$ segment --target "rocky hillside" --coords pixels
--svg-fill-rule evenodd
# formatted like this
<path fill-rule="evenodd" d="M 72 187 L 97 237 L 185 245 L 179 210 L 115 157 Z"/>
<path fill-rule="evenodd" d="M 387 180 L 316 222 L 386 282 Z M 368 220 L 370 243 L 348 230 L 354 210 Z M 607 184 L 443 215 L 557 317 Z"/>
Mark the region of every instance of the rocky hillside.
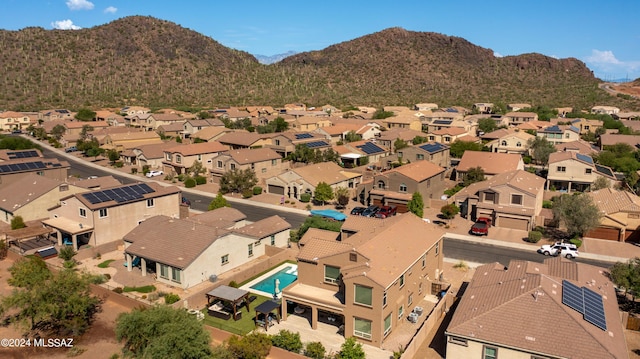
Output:
<path fill-rule="evenodd" d="M 55 107 L 96 107 L 130 105 L 208 107 L 230 105 L 268 104 L 276 106 L 291 102 L 304 102 L 314 105 L 407 105 L 418 102 L 436 102 L 442 105 L 468 105 L 477 101 L 509 102 L 530 102 L 534 104 L 588 106 L 605 103 L 621 106 L 622 99 L 609 96 L 597 88 L 597 81 L 583 63 L 575 59 L 555 59 L 536 54 L 496 58 L 491 51 L 474 45 L 463 39 L 432 33 L 413 32 L 394 28 L 328 47 L 324 50 L 297 54 L 273 65 L 262 65 L 250 54 L 224 47 L 212 39 L 173 23 L 149 17 L 133 16 L 92 28 L 70 31 L 29 28 L 18 31 L 0 31 L 0 65 L 4 76 L 0 76 L 0 109 L 31 110 Z"/>

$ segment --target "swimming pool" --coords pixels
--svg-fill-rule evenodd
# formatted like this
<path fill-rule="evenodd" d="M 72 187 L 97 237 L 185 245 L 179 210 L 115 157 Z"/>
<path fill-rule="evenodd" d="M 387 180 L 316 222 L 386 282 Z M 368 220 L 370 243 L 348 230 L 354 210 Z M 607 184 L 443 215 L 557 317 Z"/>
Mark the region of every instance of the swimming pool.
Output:
<path fill-rule="evenodd" d="M 292 283 L 297 279 L 297 266 L 293 265 L 289 265 L 274 273 L 254 284 L 249 287 L 255 290 L 273 295 L 275 290 L 275 280 L 278 279 L 280 283 L 279 282 L 279 287 L 280 291 L 281 291 Z"/>

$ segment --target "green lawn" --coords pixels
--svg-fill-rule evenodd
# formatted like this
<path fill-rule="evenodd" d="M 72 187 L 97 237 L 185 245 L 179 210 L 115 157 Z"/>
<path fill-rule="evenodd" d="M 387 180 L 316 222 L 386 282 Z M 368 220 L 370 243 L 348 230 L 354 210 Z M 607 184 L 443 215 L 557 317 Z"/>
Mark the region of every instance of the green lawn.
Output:
<path fill-rule="evenodd" d="M 152 285 L 146 285 L 148 286 L 134 287 L 129 287 L 125 286 L 123 289 L 124 292 L 133 292 L 146 293 L 150 293 L 156 290 L 156 287 Z"/>
<path fill-rule="evenodd" d="M 221 329 L 239 335 L 245 335 L 255 329 L 254 319 L 256 314 L 254 308 L 271 298 L 258 295 L 256 300 L 253 301 L 250 305 L 251 311 L 247 312 L 246 306 L 241 308 L 242 316 L 240 320 L 236 321 L 231 318 L 227 320 L 210 316 L 205 307 L 202 311 L 205 315 L 204 324 Z"/>
<path fill-rule="evenodd" d="M 116 261 L 113 259 L 109 259 L 97 265 L 100 268 L 108 268 L 110 264 L 110 263 Z"/>

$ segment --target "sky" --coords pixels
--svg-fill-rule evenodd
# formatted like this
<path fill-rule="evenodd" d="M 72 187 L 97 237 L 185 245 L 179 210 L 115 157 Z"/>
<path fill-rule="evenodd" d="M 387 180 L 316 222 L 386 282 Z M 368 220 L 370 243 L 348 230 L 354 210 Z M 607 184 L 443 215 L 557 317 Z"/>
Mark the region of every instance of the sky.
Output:
<path fill-rule="evenodd" d="M 476 45 L 493 50 L 496 57 L 531 53 L 538 53 L 556 58 L 574 57 L 584 62 L 593 71 L 595 76 L 604 80 L 631 79 L 640 78 L 640 29 L 636 20 L 640 12 L 640 0 L 441 0 L 349 1 L 325 0 L 321 2 L 281 0 L 238 0 L 234 1 L 202 0 L 0 0 L 3 17 L 0 28 L 7 30 L 19 30 L 26 27 L 37 26 L 47 29 L 62 29 L 70 31 L 102 25 L 123 17 L 134 15 L 151 16 L 176 23 L 210 37 L 225 46 L 258 55 L 275 55 L 290 51 L 301 52 L 318 50 L 392 27 L 400 27 L 410 31 L 433 32 L 463 38 Z"/>

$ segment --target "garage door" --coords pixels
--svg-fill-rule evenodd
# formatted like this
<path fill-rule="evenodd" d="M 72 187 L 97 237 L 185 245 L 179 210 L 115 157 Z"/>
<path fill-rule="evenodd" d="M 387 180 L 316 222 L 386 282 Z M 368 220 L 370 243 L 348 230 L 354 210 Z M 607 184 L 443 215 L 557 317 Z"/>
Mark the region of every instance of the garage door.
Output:
<path fill-rule="evenodd" d="M 640 230 L 626 230 L 625 233 L 625 241 L 630 242 L 636 243 L 640 243 Z"/>
<path fill-rule="evenodd" d="M 619 237 L 619 230 L 614 228 L 606 227 L 597 227 L 597 228 L 589 232 L 585 235 L 586 237 L 618 241 Z"/>
<path fill-rule="evenodd" d="M 284 195 L 285 191 L 283 186 L 269 185 L 268 186 L 268 193 L 276 194 L 280 195 Z"/>
<path fill-rule="evenodd" d="M 382 200 L 378 198 L 374 198 L 373 200 L 372 198 L 372 205 L 380 206 L 384 205 L 382 203 Z"/>
<path fill-rule="evenodd" d="M 529 230 L 529 221 L 525 219 L 520 219 L 504 217 L 499 217 L 499 218 L 497 222 L 497 226 L 500 227 L 515 229 L 522 230 Z"/>

